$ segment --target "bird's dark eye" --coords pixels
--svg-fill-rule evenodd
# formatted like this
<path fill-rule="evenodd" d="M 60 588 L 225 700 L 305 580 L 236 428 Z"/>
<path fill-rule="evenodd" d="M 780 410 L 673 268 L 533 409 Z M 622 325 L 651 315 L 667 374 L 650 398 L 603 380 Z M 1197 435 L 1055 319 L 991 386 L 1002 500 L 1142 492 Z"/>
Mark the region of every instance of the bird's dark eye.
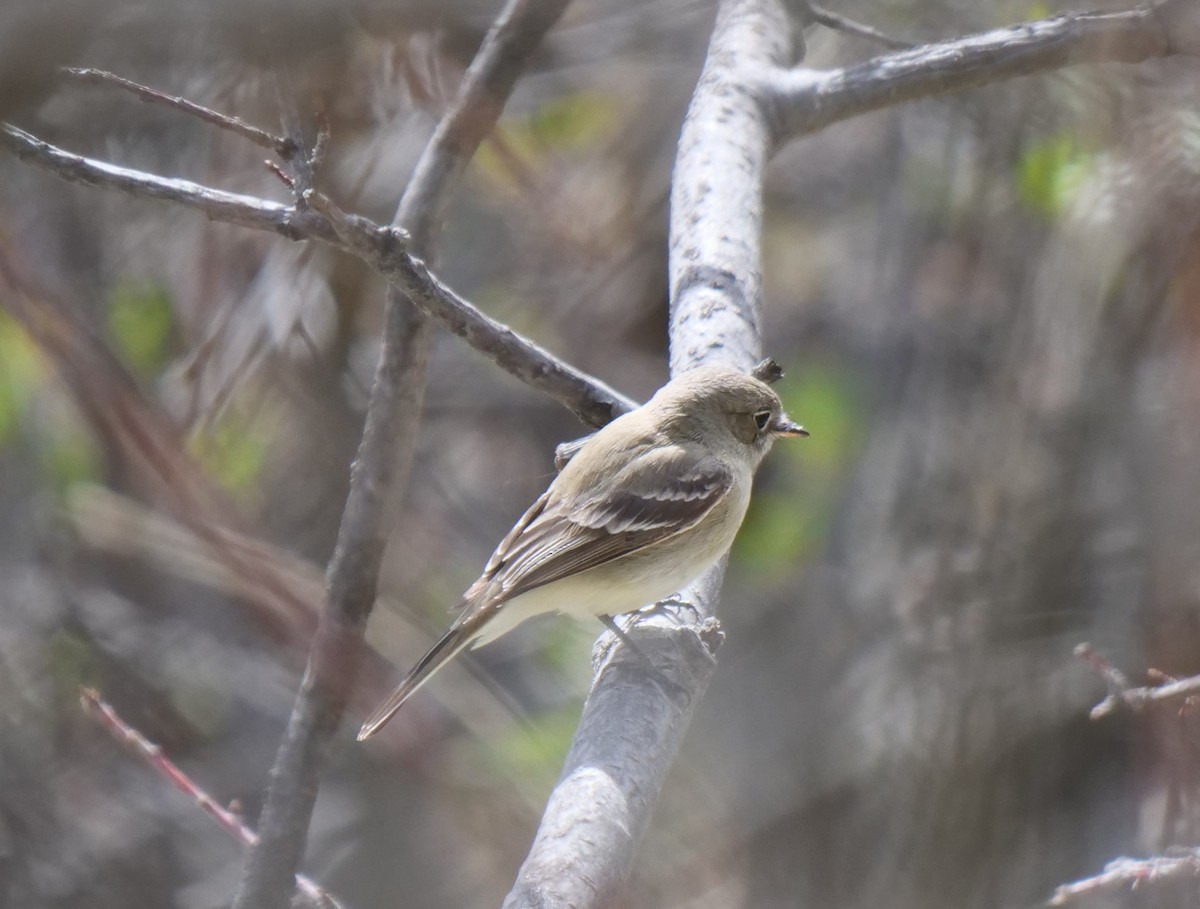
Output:
<path fill-rule="evenodd" d="M 753 420 L 759 432 L 766 431 L 771 419 L 772 415 L 771 411 L 764 410 L 753 414 Z"/>

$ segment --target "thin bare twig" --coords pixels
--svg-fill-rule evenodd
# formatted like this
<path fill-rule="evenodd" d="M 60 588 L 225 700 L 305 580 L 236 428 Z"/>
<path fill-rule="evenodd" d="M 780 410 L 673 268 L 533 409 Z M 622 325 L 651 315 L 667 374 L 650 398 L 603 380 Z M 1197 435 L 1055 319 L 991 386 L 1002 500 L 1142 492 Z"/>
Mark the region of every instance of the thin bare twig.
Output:
<path fill-rule="evenodd" d="M 1108 863 L 1101 874 L 1057 887 L 1049 902 L 1052 907 L 1068 905 L 1078 899 L 1121 890 L 1131 890 L 1140 886 L 1183 877 L 1194 877 L 1200 873 L 1200 850 L 1188 850 L 1177 856 L 1159 856 L 1143 859 L 1120 857 Z"/>
<path fill-rule="evenodd" d="M 1090 711 L 1091 719 L 1099 719 L 1122 707 L 1134 711 L 1140 711 L 1151 705 L 1191 698 L 1200 696 L 1200 676 L 1177 679 L 1159 674 L 1163 680 L 1160 684 L 1142 687 L 1132 687 L 1125 675 L 1088 644 L 1084 643 L 1076 647 L 1075 654 L 1089 665 L 1106 682 L 1110 693 Z"/>
<path fill-rule="evenodd" d="M 157 744 L 153 743 L 123 719 L 110 704 L 105 701 L 95 689 L 81 688 L 80 693 L 80 705 L 86 715 L 95 720 L 118 742 L 130 750 L 179 791 L 193 800 L 204 813 L 247 848 L 252 847 L 258 842 L 258 835 L 245 825 L 238 814 L 220 804 L 170 759 Z M 298 891 L 311 906 L 336 909 L 339 905 L 327 892 L 306 876 L 297 874 L 295 878 Z"/>
<path fill-rule="evenodd" d="M 914 43 L 895 38 L 872 26 L 858 22 L 831 11 L 817 4 L 811 2 L 806 4 L 808 14 L 814 22 L 830 29 L 852 35 L 895 49 L 905 49 L 914 47 Z"/>
<path fill-rule="evenodd" d="M 296 182 L 294 178 L 285 171 L 281 165 L 269 159 L 264 159 L 264 165 L 290 190 L 295 191 L 296 187 Z"/>
<path fill-rule="evenodd" d="M 315 189 L 315 173 L 314 160 L 306 143 L 304 125 L 292 92 L 282 90 L 277 77 L 276 82 L 278 107 L 284 130 L 288 140 L 288 151 L 282 157 L 289 169 L 291 180 L 287 181 L 298 203 L 304 193 Z M 316 142 L 312 150 L 316 150 Z"/>
<path fill-rule="evenodd" d="M 316 115 L 317 135 L 309 156 L 309 163 L 314 183 L 319 178 L 327 157 L 331 138 L 331 130 L 329 121 L 325 112 L 321 110 Z"/>
<path fill-rule="evenodd" d="M 100 69 L 88 68 L 64 67 L 62 71 L 84 84 L 95 85 L 110 85 L 131 93 L 143 102 L 163 105 L 180 111 L 222 129 L 229 131 L 273 152 L 285 159 L 293 153 L 293 142 L 289 139 L 273 135 L 236 117 L 224 114 L 179 96 L 173 95 Z"/>
<path fill-rule="evenodd" d="M 183 179 L 164 177 L 82 156 L 57 147 L 11 124 L 0 124 L 0 145 L 21 160 L 38 165 L 69 181 L 122 192 L 135 197 L 169 201 L 200 212 L 212 220 L 273 232 L 293 240 L 314 239 L 337 241 L 333 231 L 322 218 L 283 204 L 214 188 Z"/>

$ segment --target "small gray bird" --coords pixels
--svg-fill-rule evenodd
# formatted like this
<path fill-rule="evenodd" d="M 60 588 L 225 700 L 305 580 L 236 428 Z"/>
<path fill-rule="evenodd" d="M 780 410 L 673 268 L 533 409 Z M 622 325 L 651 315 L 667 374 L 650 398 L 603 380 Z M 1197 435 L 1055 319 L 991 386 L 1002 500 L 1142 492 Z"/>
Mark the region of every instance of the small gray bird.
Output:
<path fill-rule="evenodd" d="M 777 437 L 809 435 L 784 414 L 779 396 L 764 382 L 726 367 L 704 367 L 690 371 L 666 384 L 643 406 L 614 420 L 587 440 L 543 494 L 517 522 L 492 555 L 479 579 L 464 593 L 458 618 L 361 727 L 359 741 L 374 735 L 427 679 L 464 647 L 489 643 L 532 616 L 553 611 L 612 620 L 610 616 L 635 611 L 677 592 L 708 570 L 729 549 L 747 511 L 754 471 Z"/>

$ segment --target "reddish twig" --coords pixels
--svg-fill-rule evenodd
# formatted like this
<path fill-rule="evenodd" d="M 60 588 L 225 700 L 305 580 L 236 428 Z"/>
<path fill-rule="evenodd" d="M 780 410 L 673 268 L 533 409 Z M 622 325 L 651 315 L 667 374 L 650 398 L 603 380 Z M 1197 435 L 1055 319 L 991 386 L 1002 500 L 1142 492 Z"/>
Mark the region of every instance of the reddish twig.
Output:
<path fill-rule="evenodd" d="M 244 824 L 238 812 L 224 807 L 206 792 L 167 756 L 161 748 L 123 720 L 113 707 L 105 701 L 94 688 L 80 688 L 80 703 L 84 713 L 99 723 L 113 738 L 147 763 L 150 767 L 198 805 L 202 811 L 247 848 L 254 846 L 259 839 L 256 833 Z M 297 890 L 315 906 L 336 908 L 339 904 L 324 890 L 307 877 L 296 874 Z"/>
<path fill-rule="evenodd" d="M 158 90 L 107 71 L 91 68 L 66 67 L 63 72 L 88 85 L 110 85 L 131 93 L 140 100 L 147 103 L 154 103 L 173 108 L 217 127 L 234 133 L 287 159 L 294 153 L 294 143 L 289 139 L 273 135 L 236 117 L 224 114 L 184 98 Z"/>
<path fill-rule="evenodd" d="M 1200 676 L 1178 679 L 1156 670 L 1149 671 L 1159 682 L 1155 685 L 1140 687 L 1131 686 L 1126 676 L 1086 642 L 1076 647 L 1075 654 L 1104 679 L 1110 693 L 1090 711 L 1090 718 L 1097 719 L 1104 717 L 1119 707 L 1124 707 L 1138 712 L 1149 705 L 1200 696 Z"/>
<path fill-rule="evenodd" d="M 263 163 L 285 186 L 294 191 L 296 188 L 296 183 L 293 177 L 286 172 L 279 164 L 269 159 L 265 159 Z"/>

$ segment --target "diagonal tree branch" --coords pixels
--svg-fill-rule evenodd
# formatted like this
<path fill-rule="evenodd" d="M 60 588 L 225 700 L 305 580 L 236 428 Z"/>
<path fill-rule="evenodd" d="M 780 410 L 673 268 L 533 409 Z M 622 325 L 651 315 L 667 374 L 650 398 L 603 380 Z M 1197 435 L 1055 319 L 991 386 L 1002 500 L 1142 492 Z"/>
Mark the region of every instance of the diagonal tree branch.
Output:
<path fill-rule="evenodd" d="M 1008 79 L 1085 63 L 1119 62 L 1136 63 L 1156 57 L 1200 54 L 1200 14 L 1193 0 L 1165 0 L 1154 5 L 1118 13 L 1073 14 L 1017 25 L 882 56 L 864 63 L 832 71 L 821 71 L 805 68 L 764 70 L 762 90 L 766 101 L 772 106 L 780 140 L 814 132 L 836 122 L 908 101 L 970 89 Z"/>
<path fill-rule="evenodd" d="M 402 285 L 412 303 L 510 373 L 558 401 L 591 426 L 601 426 L 637 404 L 476 308 L 431 274 L 422 262 L 413 258 L 404 232 L 384 227 L 360 216 L 345 216 L 337 225 L 311 205 L 289 205 L 208 187 L 186 180 L 162 177 L 92 159 L 63 150 L 13 126 L 0 123 L 0 145 L 23 160 L 46 169 L 69 181 L 119 191 L 135 197 L 166 200 L 200 212 L 213 220 L 275 233 L 292 240 L 319 240 L 358 256 L 379 274 Z"/>
<path fill-rule="evenodd" d="M 250 851 L 233 909 L 284 909 L 289 906 L 295 873 L 301 861 L 325 755 L 347 702 L 365 652 L 364 631 L 375 598 L 380 567 L 397 494 L 405 487 L 410 472 L 434 324 L 411 303 L 406 284 L 395 282 L 389 287 L 384 342 L 336 547 L 327 571 L 327 598 L 302 683 L 273 767 L 259 829 L 259 842 Z M 491 131 L 517 79 L 544 36 L 564 10 L 567 0 L 509 0 L 465 75 L 454 104 L 436 128 L 399 203 L 391 236 L 407 229 L 414 253 L 429 256 L 440 226 L 442 207 L 480 141 Z"/>

